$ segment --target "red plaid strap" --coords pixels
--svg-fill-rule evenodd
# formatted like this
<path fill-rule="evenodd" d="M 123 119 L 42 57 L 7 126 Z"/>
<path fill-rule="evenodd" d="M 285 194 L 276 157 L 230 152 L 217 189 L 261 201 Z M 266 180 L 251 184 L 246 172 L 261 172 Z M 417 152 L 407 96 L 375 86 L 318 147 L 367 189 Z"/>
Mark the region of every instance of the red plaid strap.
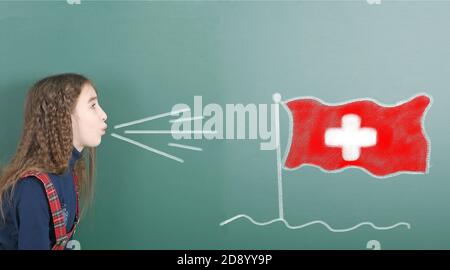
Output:
<path fill-rule="evenodd" d="M 22 179 L 28 176 L 34 176 L 38 178 L 43 184 L 45 188 L 46 193 L 52 216 L 54 228 L 56 242 L 52 249 L 53 250 L 64 250 L 67 243 L 75 231 L 75 228 L 78 222 L 78 185 L 75 173 L 74 176 L 74 180 L 77 193 L 77 202 L 76 219 L 72 231 L 68 233 L 66 231 L 66 227 L 64 223 L 64 217 L 63 213 L 57 193 L 48 174 L 40 172 L 34 171 L 29 171 L 22 175 Z"/>
<path fill-rule="evenodd" d="M 72 229 L 68 234 L 68 239 L 70 239 L 75 232 L 76 230 L 76 228 L 79 222 L 79 192 L 78 179 L 76 174 L 74 172 L 73 174 L 73 178 L 76 191 L 76 212 L 74 224 Z"/>

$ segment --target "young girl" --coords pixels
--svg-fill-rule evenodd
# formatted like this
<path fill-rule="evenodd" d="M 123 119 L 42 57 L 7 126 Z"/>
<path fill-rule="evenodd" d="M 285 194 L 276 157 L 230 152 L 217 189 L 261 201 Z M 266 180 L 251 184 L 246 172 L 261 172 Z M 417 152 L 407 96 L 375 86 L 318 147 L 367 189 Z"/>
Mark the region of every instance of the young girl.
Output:
<path fill-rule="evenodd" d="M 65 249 L 67 242 L 71 239 L 79 220 L 78 210 L 79 194 L 82 202 L 88 203 L 93 200 L 94 183 L 95 147 L 99 145 L 107 127 L 106 122 L 107 116 L 100 106 L 97 97 L 97 93 L 91 81 L 79 74 L 61 74 L 42 79 L 33 85 L 27 95 L 24 114 L 24 125 L 21 138 L 15 154 L 8 165 L 2 169 L 0 176 L 0 249 Z M 85 155 L 88 159 L 88 171 L 86 168 Z"/>

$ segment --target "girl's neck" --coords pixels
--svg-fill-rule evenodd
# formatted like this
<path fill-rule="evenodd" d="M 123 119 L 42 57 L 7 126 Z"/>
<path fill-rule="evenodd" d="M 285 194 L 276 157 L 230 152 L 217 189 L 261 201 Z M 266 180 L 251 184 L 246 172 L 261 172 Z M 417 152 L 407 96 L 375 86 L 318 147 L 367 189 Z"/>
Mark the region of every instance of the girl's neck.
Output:
<path fill-rule="evenodd" d="M 78 146 L 74 145 L 74 147 L 78 150 L 76 151 L 80 152 L 84 149 L 83 148 L 82 146 Z"/>

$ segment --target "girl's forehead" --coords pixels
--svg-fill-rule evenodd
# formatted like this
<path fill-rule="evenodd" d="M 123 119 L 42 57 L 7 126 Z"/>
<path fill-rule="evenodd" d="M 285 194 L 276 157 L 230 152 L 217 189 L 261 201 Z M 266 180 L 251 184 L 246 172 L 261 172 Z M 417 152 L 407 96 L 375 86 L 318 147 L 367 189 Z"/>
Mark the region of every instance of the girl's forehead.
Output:
<path fill-rule="evenodd" d="M 89 84 L 85 84 L 82 89 L 81 93 L 80 94 L 79 100 L 85 102 L 89 102 L 96 99 L 97 97 L 97 95 L 95 89 Z"/>

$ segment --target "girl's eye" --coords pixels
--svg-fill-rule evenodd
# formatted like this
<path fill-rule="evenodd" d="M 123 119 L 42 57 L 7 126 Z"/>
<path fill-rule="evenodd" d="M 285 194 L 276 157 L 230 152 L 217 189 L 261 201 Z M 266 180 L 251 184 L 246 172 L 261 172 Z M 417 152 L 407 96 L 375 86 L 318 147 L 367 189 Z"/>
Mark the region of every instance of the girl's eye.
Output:
<path fill-rule="evenodd" d="M 91 108 L 94 108 L 96 104 L 94 103 L 95 104 L 91 105 Z"/>

